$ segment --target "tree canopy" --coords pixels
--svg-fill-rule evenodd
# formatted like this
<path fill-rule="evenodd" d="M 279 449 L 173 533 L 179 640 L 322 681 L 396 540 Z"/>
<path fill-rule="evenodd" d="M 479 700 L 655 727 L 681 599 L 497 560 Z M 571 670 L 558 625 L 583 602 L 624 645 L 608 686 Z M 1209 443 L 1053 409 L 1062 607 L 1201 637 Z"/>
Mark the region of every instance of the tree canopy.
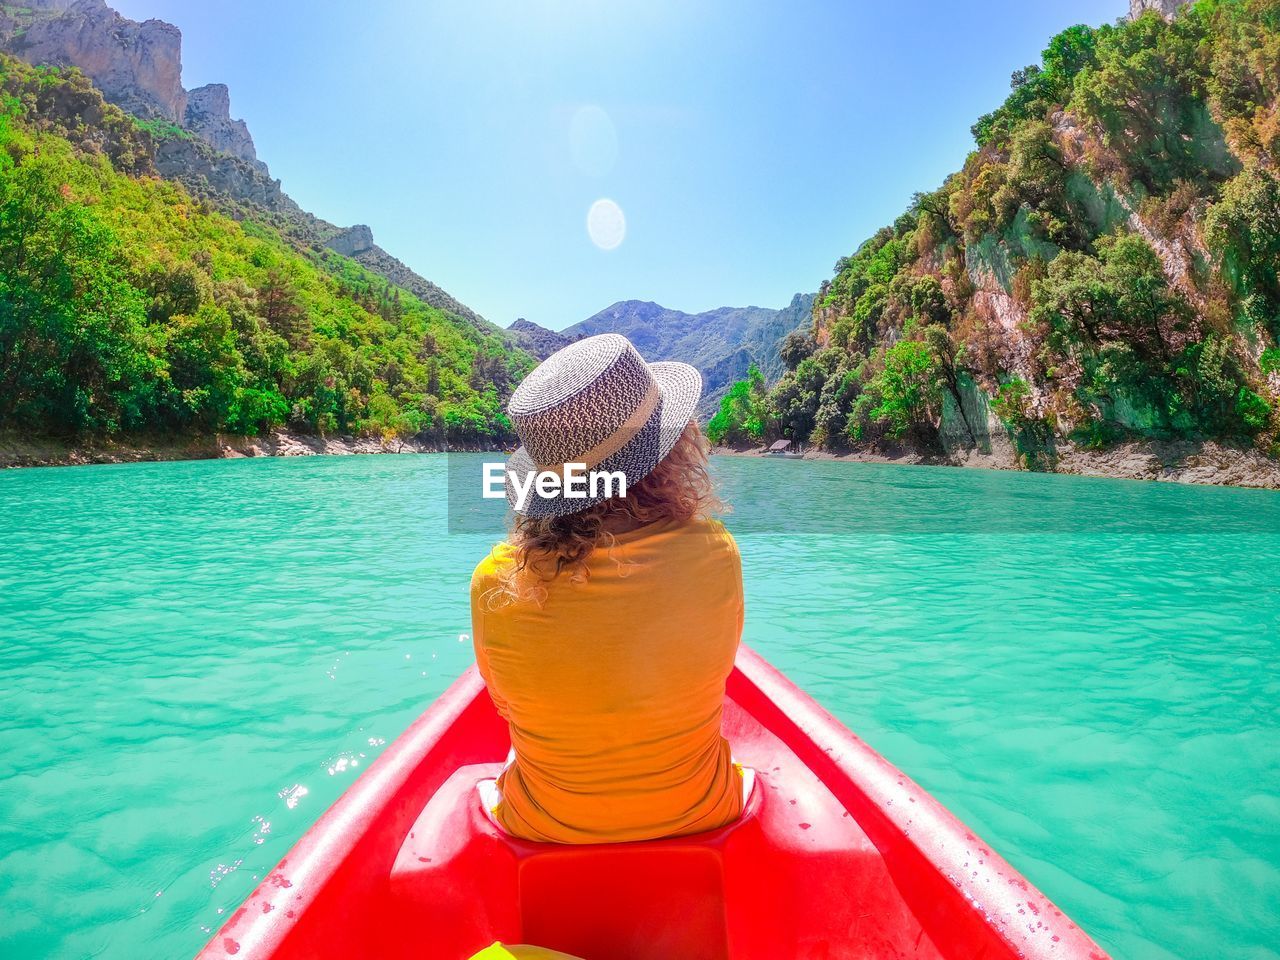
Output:
<path fill-rule="evenodd" d="M 302 431 L 425 436 L 454 441 L 501 442 L 511 434 L 501 401 L 532 364 L 532 359 L 465 321 L 421 302 L 355 263 L 328 250 L 297 249 L 266 223 L 230 220 L 177 185 L 146 175 L 154 143 L 151 129 L 106 103 L 78 72 L 31 67 L 0 56 L 0 428 L 28 435 L 107 437 L 131 433 L 260 432 L 283 424 Z"/>
<path fill-rule="evenodd" d="M 1070 28 L 1051 40 L 1039 62 L 1014 73 L 1007 101 L 974 125 L 976 148 L 939 190 L 916 194 L 907 212 L 839 261 L 815 302 L 813 335 L 791 337 L 781 347 L 788 371 L 752 408 L 768 439 L 779 436 L 835 447 L 900 442 L 936 446 L 945 433 L 975 444 L 992 417 L 1005 426 L 1029 465 L 1045 464 L 1057 435 L 1095 446 L 1127 437 L 1231 439 L 1280 456 L 1280 405 L 1275 378 L 1280 366 L 1280 91 L 1280 0 L 1200 0 L 1169 23 L 1153 12 L 1114 26 Z"/>

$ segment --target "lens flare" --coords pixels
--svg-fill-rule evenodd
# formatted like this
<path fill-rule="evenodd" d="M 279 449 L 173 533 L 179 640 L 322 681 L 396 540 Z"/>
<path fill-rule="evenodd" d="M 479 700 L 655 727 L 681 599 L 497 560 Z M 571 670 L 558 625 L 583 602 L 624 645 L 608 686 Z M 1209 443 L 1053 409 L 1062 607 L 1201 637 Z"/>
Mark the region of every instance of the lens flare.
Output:
<path fill-rule="evenodd" d="M 592 243 L 599 248 L 607 251 L 616 249 L 625 240 L 626 228 L 626 220 L 622 210 L 616 202 L 608 198 L 602 198 L 592 203 L 587 216 L 587 230 Z"/>

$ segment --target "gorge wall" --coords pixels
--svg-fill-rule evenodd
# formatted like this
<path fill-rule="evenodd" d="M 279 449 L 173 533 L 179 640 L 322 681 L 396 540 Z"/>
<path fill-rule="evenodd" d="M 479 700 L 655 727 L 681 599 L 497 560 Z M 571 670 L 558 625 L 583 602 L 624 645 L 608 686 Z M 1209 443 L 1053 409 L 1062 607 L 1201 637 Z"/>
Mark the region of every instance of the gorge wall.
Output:
<path fill-rule="evenodd" d="M 1183 478 L 1188 459 L 1210 457 L 1194 469 L 1238 483 L 1274 486 L 1280 473 L 1280 181 L 1280 76 L 1274 68 L 1278 29 L 1269 0 L 1222 0 L 1194 5 L 1145 0 L 1132 4 L 1132 17 L 1096 28 L 1078 24 L 1051 38 L 1039 62 L 1014 72 L 1007 100 L 972 126 L 976 146 L 958 170 L 839 262 L 814 303 L 812 346 L 788 343 L 788 369 L 772 389 L 745 383 L 712 424 L 728 444 L 768 443 L 777 436 L 852 455 L 986 457 L 1035 469 L 1099 470 L 1112 475 Z"/>
<path fill-rule="evenodd" d="M 345 230 L 302 209 L 289 197 L 258 155 L 246 122 L 231 116 L 231 94 L 226 84 L 212 83 L 188 91 L 182 84 L 181 31 L 174 25 L 154 19 L 139 23 L 119 14 L 102 0 L 29 0 L 28 5 L 0 5 L 0 52 L 9 53 L 35 66 L 75 67 L 87 76 L 105 99 L 143 121 L 159 121 L 172 127 L 148 123 L 155 141 L 154 166 L 159 175 L 182 183 L 194 196 L 209 201 L 236 219 L 256 219 L 268 222 L 302 250 L 328 248 L 356 260 L 389 282 L 408 290 L 430 305 L 455 314 L 484 332 L 493 333 L 498 329 L 436 284 L 423 277 L 374 243 L 371 230 L 362 224 Z"/>
<path fill-rule="evenodd" d="M 1130 18 L 1135 19 L 1148 10 L 1154 10 L 1167 19 L 1172 18 L 1180 8 L 1192 0 L 1130 0 Z"/>

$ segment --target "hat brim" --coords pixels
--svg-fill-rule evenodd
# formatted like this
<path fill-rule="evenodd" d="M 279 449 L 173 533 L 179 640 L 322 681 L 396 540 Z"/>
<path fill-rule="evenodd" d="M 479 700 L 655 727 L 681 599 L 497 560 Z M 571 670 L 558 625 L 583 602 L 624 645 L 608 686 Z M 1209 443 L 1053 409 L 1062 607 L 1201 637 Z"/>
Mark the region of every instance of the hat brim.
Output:
<path fill-rule="evenodd" d="M 702 391 L 701 373 L 688 364 L 672 361 L 659 361 L 647 365 L 657 384 L 660 396 L 658 408 L 644 428 L 616 453 L 593 468 L 600 471 L 621 471 L 625 476 L 628 489 L 642 481 L 672 450 L 693 416 Z M 524 503 L 517 507 L 518 495 L 513 478 L 524 489 L 538 466 L 522 445 L 509 456 L 506 465 L 506 496 L 512 510 L 522 516 L 537 518 L 565 516 L 582 511 L 609 498 L 605 495 L 567 497 L 563 490 L 556 496 L 539 496 L 535 487 L 529 487 Z"/>

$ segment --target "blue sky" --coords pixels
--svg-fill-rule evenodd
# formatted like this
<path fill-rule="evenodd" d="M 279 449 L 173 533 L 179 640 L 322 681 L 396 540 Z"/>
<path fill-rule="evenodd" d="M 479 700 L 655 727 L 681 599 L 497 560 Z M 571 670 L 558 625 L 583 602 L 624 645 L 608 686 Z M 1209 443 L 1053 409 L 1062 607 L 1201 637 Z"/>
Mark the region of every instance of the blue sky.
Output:
<path fill-rule="evenodd" d="M 556 329 L 583 319 L 618 300 L 637 298 L 692 312 L 724 305 L 782 306 L 797 292 L 815 291 L 836 260 L 902 211 L 913 191 L 937 187 L 971 149 L 970 123 L 1004 99 L 1011 71 L 1037 59 L 1050 35 L 1074 23 L 1111 22 L 1128 11 L 1125 0 L 942 2 L 934 0 L 763 3 L 752 0 L 474 0 L 459 2 L 265 0 L 109 0 L 128 17 L 168 19 L 184 30 L 184 85 L 227 82 L 234 115 L 247 119 L 262 158 L 302 206 L 338 224 L 368 223 L 382 247 L 504 327 L 519 315 Z M 588 210 L 605 198 L 623 212 L 625 234 L 611 205 L 600 205 L 595 223 L 599 247 L 587 232 Z"/>

